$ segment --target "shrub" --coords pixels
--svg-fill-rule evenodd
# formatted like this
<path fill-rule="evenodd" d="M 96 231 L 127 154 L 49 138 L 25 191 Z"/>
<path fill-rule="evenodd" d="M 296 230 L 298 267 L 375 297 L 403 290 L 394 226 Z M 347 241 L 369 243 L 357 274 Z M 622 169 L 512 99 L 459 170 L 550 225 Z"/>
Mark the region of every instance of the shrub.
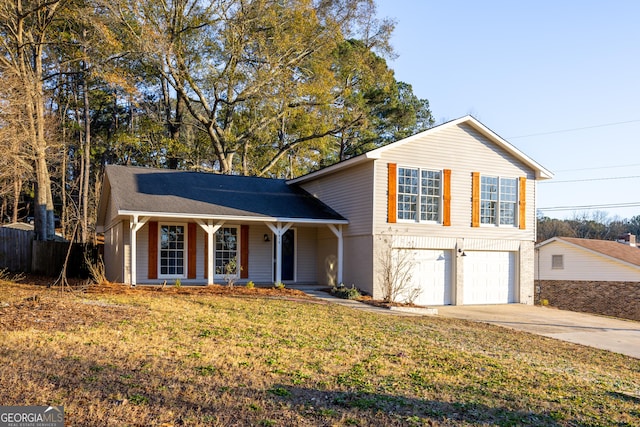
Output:
<path fill-rule="evenodd" d="M 346 287 L 343 283 L 338 286 L 334 286 L 331 291 L 334 296 L 345 299 L 355 300 L 361 298 L 362 294 L 353 284 L 350 288 Z"/>
<path fill-rule="evenodd" d="M 252 281 L 248 281 L 245 286 L 246 286 L 247 289 L 253 289 L 255 287 L 255 283 Z"/>
<path fill-rule="evenodd" d="M 274 288 L 281 290 L 285 288 L 285 284 L 282 282 L 277 282 L 275 283 L 274 284 Z"/>

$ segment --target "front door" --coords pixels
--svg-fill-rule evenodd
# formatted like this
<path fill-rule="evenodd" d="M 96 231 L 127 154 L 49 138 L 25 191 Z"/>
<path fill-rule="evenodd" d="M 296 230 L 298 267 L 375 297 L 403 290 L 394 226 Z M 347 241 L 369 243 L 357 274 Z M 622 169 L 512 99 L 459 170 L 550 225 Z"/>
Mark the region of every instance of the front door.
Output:
<path fill-rule="evenodd" d="M 295 233 L 293 229 L 288 229 L 282 237 L 282 273 L 281 275 L 282 281 L 293 281 L 295 278 Z M 274 246 L 273 250 L 274 258 L 273 263 L 274 267 L 273 280 L 276 281 L 276 268 L 277 240 L 274 235 Z"/>

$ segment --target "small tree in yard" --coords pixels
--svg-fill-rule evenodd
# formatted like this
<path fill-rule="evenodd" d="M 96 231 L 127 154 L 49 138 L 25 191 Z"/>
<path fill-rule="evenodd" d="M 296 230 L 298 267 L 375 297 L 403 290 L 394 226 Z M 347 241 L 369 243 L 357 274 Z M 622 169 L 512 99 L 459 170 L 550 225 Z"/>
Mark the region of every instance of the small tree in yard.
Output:
<path fill-rule="evenodd" d="M 409 303 L 413 303 L 419 295 L 421 291 L 418 287 L 412 287 L 412 274 L 413 266 L 415 262 L 412 248 L 393 248 L 392 236 L 387 234 L 381 234 L 378 238 L 378 270 L 382 291 L 383 301 L 388 303 L 391 302 L 398 302 L 399 297 L 404 297 L 402 302 Z"/>
<path fill-rule="evenodd" d="M 236 281 L 238 272 L 242 271 L 242 267 L 237 265 L 237 261 L 235 257 L 230 259 L 228 263 L 223 266 L 225 267 L 218 269 L 218 273 L 224 275 L 224 279 L 228 287 L 233 287 Z"/>

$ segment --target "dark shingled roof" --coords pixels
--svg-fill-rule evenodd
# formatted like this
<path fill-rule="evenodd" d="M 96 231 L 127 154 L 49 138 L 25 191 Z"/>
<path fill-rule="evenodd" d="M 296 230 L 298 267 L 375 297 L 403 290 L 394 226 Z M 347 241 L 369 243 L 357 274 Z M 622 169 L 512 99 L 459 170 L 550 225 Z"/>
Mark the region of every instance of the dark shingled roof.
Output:
<path fill-rule="evenodd" d="M 255 217 L 316 220 L 329 222 L 346 221 L 343 217 L 309 193 L 294 185 L 287 185 L 286 180 L 162 169 L 156 169 L 108 165 L 106 169 L 106 175 L 111 187 L 111 196 L 117 210 L 122 211 L 153 213 L 167 213 L 212 216 Z"/>
<path fill-rule="evenodd" d="M 558 237 L 558 239 L 594 251 L 626 262 L 640 267 L 640 249 L 637 247 L 633 247 L 619 242 L 591 239 L 563 237 Z"/>

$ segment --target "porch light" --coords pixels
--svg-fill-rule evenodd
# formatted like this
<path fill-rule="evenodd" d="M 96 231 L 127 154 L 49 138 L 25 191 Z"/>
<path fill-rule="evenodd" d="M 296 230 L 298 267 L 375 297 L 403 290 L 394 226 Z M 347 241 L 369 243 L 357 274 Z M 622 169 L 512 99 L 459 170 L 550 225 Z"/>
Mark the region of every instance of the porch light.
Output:
<path fill-rule="evenodd" d="M 264 234 L 263 238 L 264 242 L 269 242 L 270 240 L 270 238 L 268 234 Z"/>

